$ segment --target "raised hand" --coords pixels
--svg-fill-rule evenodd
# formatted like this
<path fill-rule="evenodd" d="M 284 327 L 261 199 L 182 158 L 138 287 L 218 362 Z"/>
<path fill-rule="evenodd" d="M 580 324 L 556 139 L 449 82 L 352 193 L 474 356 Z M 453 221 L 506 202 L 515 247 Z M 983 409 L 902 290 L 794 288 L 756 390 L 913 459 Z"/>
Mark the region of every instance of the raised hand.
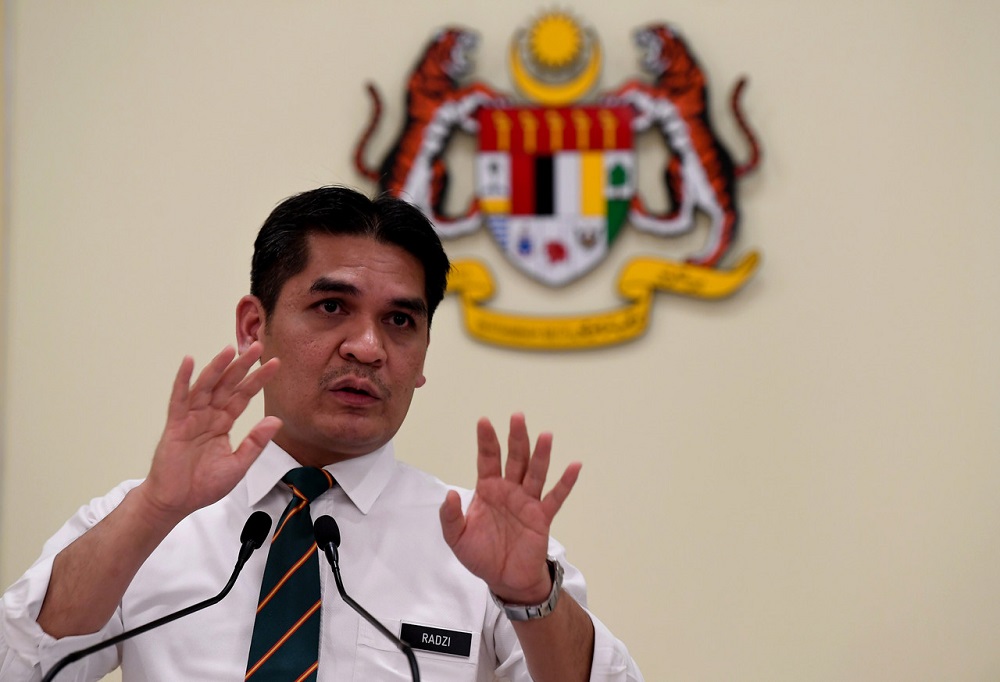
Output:
<path fill-rule="evenodd" d="M 523 414 L 511 416 L 506 470 L 502 472 L 502 452 L 495 430 L 487 418 L 480 419 L 477 425 L 478 449 L 478 477 L 474 498 L 463 516 L 458 492 L 449 492 L 440 510 L 444 538 L 463 565 L 486 582 L 490 589 L 503 600 L 511 603 L 534 604 L 544 602 L 551 589 L 551 579 L 545 562 L 551 523 L 575 484 L 582 466 L 579 462 L 570 464 L 552 489 L 543 498 L 542 494 L 549 467 L 552 437 L 549 433 L 540 434 L 532 450 Z"/>
<path fill-rule="evenodd" d="M 218 501 L 236 485 L 267 443 L 282 426 L 277 417 L 266 417 L 256 424 L 234 451 L 228 434 L 252 398 L 278 370 L 278 359 L 272 359 L 254 371 L 249 371 L 261 357 L 262 345 L 254 342 L 240 357 L 232 347 L 225 348 L 205 367 L 191 386 L 194 361 L 185 356 L 174 380 L 164 431 L 155 452 L 149 474 L 139 489 L 152 509 L 167 518 L 179 519 L 200 508 Z"/>
<path fill-rule="evenodd" d="M 165 428 L 154 455 L 150 471 L 144 482 L 130 491 L 114 510 L 55 557 L 45 598 L 36 622 L 54 638 L 93 632 L 107 623 L 140 566 L 179 521 L 197 509 L 219 500 L 233 488 L 282 424 L 276 417 L 264 417 L 233 452 L 228 435 L 235 421 L 253 397 L 279 368 L 274 358 L 253 372 L 249 371 L 261 356 L 261 344 L 254 344 L 239 358 L 233 348 L 226 348 L 209 363 L 191 386 L 194 363 L 189 356 L 182 361 L 173 385 Z"/>

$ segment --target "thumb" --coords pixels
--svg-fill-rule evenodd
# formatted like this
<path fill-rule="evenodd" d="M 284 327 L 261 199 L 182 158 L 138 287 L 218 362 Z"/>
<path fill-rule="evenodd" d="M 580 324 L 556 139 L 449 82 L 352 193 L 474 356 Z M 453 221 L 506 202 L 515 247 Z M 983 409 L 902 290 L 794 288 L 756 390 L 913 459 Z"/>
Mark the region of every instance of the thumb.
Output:
<path fill-rule="evenodd" d="M 447 494 L 440 508 L 439 513 L 443 536 L 447 544 L 453 548 L 459 541 L 465 530 L 465 518 L 462 511 L 460 494 L 452 489 Z"/>

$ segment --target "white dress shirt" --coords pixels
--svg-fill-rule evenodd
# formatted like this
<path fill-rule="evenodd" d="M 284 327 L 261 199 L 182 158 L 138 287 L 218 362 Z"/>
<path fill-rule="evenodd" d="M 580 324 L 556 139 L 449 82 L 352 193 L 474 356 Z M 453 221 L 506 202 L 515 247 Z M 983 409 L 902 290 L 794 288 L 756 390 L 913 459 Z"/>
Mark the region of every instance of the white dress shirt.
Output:
<path fill-rule="evenodd" d="M 422 680 L 456 681 L 531 680 L 514 629 L 491 599 L 486 585 L 460 564 L 442 538 L 438 510 L 449 487 L 432 476 L 395 460 L 391 443 L 373 453 L 326 467 L 338 483 L 309 506 L 314 519 L 326 513 L 336 518 L 341 531 L 340 566 L 347 593 L 398 636 L 404 623 L 473 635 L 468 656 L 416 650 Z M 140 568 L 111 621 L 98 633 L 55 640 L 42 631 L 36 621 L 47 587 L 55 554 L 106 516 L 139 481 L 128 481 L 82 508 L 46 544 L 41 557 L 3 596 L 0 612 L 0 681 L 40 680 L 44 671 L 67 654 L 218 594 L 232 573 L 240 546 L 239 535 L 250 512 L 263 509 L 276 523 L 291 496 L 279 480 L 298 463 L 272 442 L 237 486 L 222 501 L 191 514 L 174 529 Z M 56 678 L 60 682 L 96 680 L 121 665 L 123 681 L 243 680 L 258 599 L 269 543 L 252 555 L 230 594 L 218 604 L 93 655 L 64 669 Z M 368 682 L 411 679 L 405 655 L 342 601 L 326 558 L 321 553 L 322 615 L 318 679 Z M 594 617 L 595 643 L 592 681 L 642 681 L 642 676 L 623 645 Z M 565 567 L 564 589 L 586 607 L 585 583 L 580 572 L 565 562 L 563 547 L 551 540 L 549 553 Z M 466 506 L 472 491 L 460 490 Z"/>

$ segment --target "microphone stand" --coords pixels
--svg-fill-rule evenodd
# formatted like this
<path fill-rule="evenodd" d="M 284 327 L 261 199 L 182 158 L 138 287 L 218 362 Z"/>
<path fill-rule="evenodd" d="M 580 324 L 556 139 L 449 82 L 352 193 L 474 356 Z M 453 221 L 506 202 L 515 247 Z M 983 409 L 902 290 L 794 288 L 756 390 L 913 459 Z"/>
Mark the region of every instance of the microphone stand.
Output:
<path fill-rule="evenodd" d="M 339 528 L 333 518 L 329 516 L 321 516 L 314 525 L 317 536 L 317 543 L 323 550 L 332 568 L 338 591 L 345 602 L 405 654 L 409 665 L 413 682 L 420 682 L 419 670 L 415 656 L 410 645 L 397 637 L 348 595 L 343 583 L 339 566 L 339 553 L 337 547 L 340 540 Z"/>
<path fill-rule="evenodd" d="M 91 654 L 215 604 L 222 600 L 231 590 L 240 572 L 252 553 L 263 544 L 271 525 L 271 520 L 264 512 L 258 511 L 251 515 L 246 524 L 241 538 L 243 541 L 235 568 L 227 584 L 219 594 L 203 601 L 162 617 L 93 645 L 71 653 L 59 660 L 40 681 L 49 682 L 66 666 Z"/>

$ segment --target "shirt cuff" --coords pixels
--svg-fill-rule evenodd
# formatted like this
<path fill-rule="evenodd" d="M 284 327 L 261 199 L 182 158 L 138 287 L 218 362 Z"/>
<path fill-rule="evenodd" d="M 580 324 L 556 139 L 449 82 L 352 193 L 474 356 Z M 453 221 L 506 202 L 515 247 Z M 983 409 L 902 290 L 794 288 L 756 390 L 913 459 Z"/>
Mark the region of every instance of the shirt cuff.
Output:
<path fill-rule="evenodd" d="M 0 679 L 36 680 L 41 678 L 42 673 L 68 654 L 101 641 L 122 631 L 120 612 L 116 614 L 102 629 L 95 633 L 56 639 L 47 634 L 36 621 L 48 589 L 54 560 L 58 553 L 102 519 L 119 504 L 129 490 L 141 482 L 136 480 L 122 483 L 102 498 L 96 498 L 82 508 L 54 535 L 45 544 L 40 558 L 0 597 Z M 118 665 L 119 654 L 117 648 L 110 648 L 66 668 L 59 676 L 60 682 L 73 680 L 98 679 Z"/>
<path fill-rule="evenodd" d="M 644 682 L 641 673 L 629 654 L 625 644 L 617 639 L 599 619 L 592 614 L 588 612 L 594 625 L 594 650 L 590 680 L 592 682 Z"/>
<path fill-rule="evenodd" d="M 56 639 L 43 630 L 37 620 L 48 587 L 55 555 L 50 555 L 38 560 L 3 596 L 3 607 L 0 613 L 2 636 L 8 650 L 4 664 L 5 672 L 8 665 L 14 670 L 31 671 L 28 679 L 38 679 L 66 655 L 105 640 L 121 631 L 120 619 L 114 617 L 100 630 L 93 633 Z M 118 652 L 112 647 L 106 652 L 101 652 L 65 668 L 59 675 L 59 681 L 98 679 L 117 665 Z"/>
<path fill-rule="evenodd" d="M 586 610 L 592 621 L 594 628 L 594 651 L 591 669 L 591 682 L 643 682 L 642 675 L 623 642 L 616 638 L 613 634 L 587 607 L 587 592 L 585 580 L 580 571 L 566 561 L 564 547 L 555 540 L 550 539 L 549 554 L 563 564 L 565 572 L 563 588 L 570 595 Z"/>

